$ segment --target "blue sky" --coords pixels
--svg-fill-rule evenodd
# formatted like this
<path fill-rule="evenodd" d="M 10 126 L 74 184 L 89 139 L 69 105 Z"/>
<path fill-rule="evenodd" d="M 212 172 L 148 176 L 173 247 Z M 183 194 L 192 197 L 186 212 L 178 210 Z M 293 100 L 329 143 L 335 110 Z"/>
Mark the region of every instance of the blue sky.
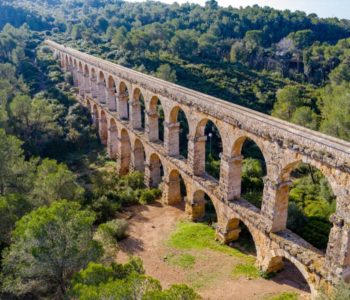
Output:
<path fill-rule="evenodd" d="M 315 13 L 321 17 L 332 17 L 345 18 L 350 19 L 350 0 L 217 0 L 221 6 L 230 6 L 236 7 L 252 5 L 257 4 L 261 6 L 270 6 L 279 9 L 301 10 L 310 13 Z M 189 2 L 203 5 L 207 0 L 177 0 L 176 2 L 181 3 Z M 175 2 L 174 0 L 159 0 L 162 2 L 171 3 Z"/>

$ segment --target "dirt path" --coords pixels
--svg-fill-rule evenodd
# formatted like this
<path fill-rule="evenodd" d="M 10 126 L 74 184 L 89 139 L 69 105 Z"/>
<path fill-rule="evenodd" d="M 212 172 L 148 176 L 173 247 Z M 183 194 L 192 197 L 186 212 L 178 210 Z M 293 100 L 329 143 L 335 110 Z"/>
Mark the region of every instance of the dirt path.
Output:
<path fill-rule="evenodd" d="M 260 299 L 265 299 L 269 296 L 288 291 L 300 293 L 300 299 L 308 299 L 308 295 L 299 289 L 303 287 L 299 282 L 298 276 L 293 269 L 289 268 L 276 276 L 273 280 L 240 278 L 233 279 L 232 274 L 233 266 L 238 263 L 239 258 L 233 257 L 223 253 L 210 250 L 184 251 L 196 257 L 196 263 L 190 268 L 184 268 L 176 265 L 170 264 L 168 258 L 173 255 L 179 254 L 183 250 L 176 250 L 167 246 L 165 242 L 175 228 L 178 221 L 185 218 L 183 208 L 166 206 L 157 203 L 149 206 L 136 206 L 129 209 L 126 214 L 132 214 L 130 221 L 130 237 L 120 243 L 121 250 L 118 254 L 117 259 L 121 263 L 127 261 L 129 255 L 139 256 L 143 261 L 147 274 L 160 280 L 164 288 L 177 283 L 185 283 L 193 287 L 205 299 L 235 300 Z"/>

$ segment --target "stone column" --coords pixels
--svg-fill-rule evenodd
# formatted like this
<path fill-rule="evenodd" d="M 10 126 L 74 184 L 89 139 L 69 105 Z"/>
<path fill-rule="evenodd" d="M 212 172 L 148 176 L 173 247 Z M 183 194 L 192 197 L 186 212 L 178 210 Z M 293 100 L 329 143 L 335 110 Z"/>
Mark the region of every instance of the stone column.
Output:
<path fill-rule="evenodd" d="M 132 165 L 133 165 L 134 170 L 141 172 L 144 172 L 145 170 L 145 158 L 144 151 L 143 147 L 135 147 L 132 157 L 133 159 Z"/>
<path fill-rule="evenodd" d="M 155 112 L 146 112 L 145 117 L 145 121 L 146 133 L 149 141 L 152 142 L 157 142 L 159 139 L 158 117 L 158 114 Z"/>
<path fill-rule="evenodd" d="M 288 212 L 289 188 L 292 183 L 291 181 L 287 181 L 281 182 L 275 181 L 265 176 L 264 181 L 264 187 L 261 213 L 270 220 L 270 232 L 277 232 L 285 229 L 286 228 Z"/>
<path fill-rule="evenodd" d="M 84 77 L 84 81 L 85 95 L 91 93 L 90 79 L 87 73 L 86 75 L 85 73 Z"/>
<path fill-rule="evenodd" d="M 230 220 L 225 223 L 221 224 L 218 224 L 216 230 L 216 239 L 220 242 L 224 244 L 229 244 L 230 242 L 238 240 L 241 230 L 239 224 L 240 224 L 240 220 L 235 218 Z"/>
<path fill-rule="evenodd" d="M 222 154 L 220 156 L 221 160 L 220 169 L 220 190 L 221 196 L 223 200 L 228 201 L 240 198 L 241 194 L 241 176 L 242 164 L 243 156 L 238 156 L 230 157 L 226 155 Z"/>
<path fill-rule="evenodd" d="M 108 88 L 107 91 L 107 99 L 108 109 L 111 111 L 116 111 L 116 96 L 115 89 L 113 88 Z"/>
<path fill-rule="evenodd" d="M 126 137 L 122 138 L 118 137 L 118 145 L 117 150 L 118 148 L 117 155 L 117 174 L 120 175 L 125 175 L 129 172 L 130 162 L 130 156 L 131 156 L 128 137 Z"/>
<path fill-rule="evenodd" d="M 96 78 L 92 78 L 90 79 L 91 83 L 91 94 L 94 99 L 98 99 L 98 89 L 97 82 Z"/>
<path fill-rule="evenodd" d="M 205 173 L 205 159 L 206 155 L 205 150 L 205 146 L 207 138 L 207 136 L 203 135 L 205 136 L 194 137 L 190 137 L 188 141 L 188 165 L 189 165 L 192 172 L 195 176 L 203 176 Z"/>
<path fill-rule="evenodd" d="M 72 70 L 73 83 L 75 87 L 78 87 L 79 84 L 78 79 L 78 73 L 77 69 L 73 67 Z"/>
<path fill-rule="evenodd" d="M 142 128 L 141 113 L 141 106 L 139 101 L 131 100 L 133 101 L 129 101 L 130 113 L 130 118 L 133 130 L 134 129 L 140 129 Z"/>
<path fill-rule="evenodd" d="M 330 234 L 328 244 L 326 255 L 326 262 L 325 264 L 326 268 L 329 272 L 328 279 L 335 283 L 339 282 L 341 280 L 350 283 L 350 221 L 348 215 L 347 219 L 337 214 L 333 214 L 330 219 L 333 224 Z"/>
<path fill-rule="evenodd" d="M 145 164 L 145 168 L 144 179 L 144 183 L 146 187 L 150 188 L 152 186 L 151 171 L 150 164 L 146 163 Z"/>
<path fill-rule="evenodd" d="M 118 144 L 117 130 L 114 125 L 113 127 L 110 127 L 108 131 L 108 138 L 107 149 L 109 156 L 111 159 L 115 159 L 117 158 Z"/>
<path fill-rule="evenodd" d="M 206 203 L 204 198 L 202 199 L 196 199 L 196 200 L 192 198 L 194 196 L 190 196 L 185 198 L 185 211 L 188 218 L 192 221 L 198 221 L 202 219 L 205 215 L 205 203 Z"/>
<path fill-rule="evenodd" d="M 124 93 L 118 93 L 117 96 L 118 101 L 117 102 L 117 109 L 119 116 L 120 119 L 123 120 L 128 120 L 129 116 L 128 115 L 128 94 Z"/>
<path fill-rule="evenodd" d="M 77 72 L 78 76 L 77 75 L 78 81 L 79 95 L 83 97 L 84 95 L 84 76 L 82 72 L 80 71 Z"/>
<path fill-rule="evenodd" d="M 177 204 L 182 202 L 181 191 L 180 180 L 181 179 L 178 178 L 174 179 L 169 179 L 164 181 L 163 188 L 163 196 L 162 194 L 163 203 L 168 205 L 172 205 Z"/>
<path fill-rule="evenodd" d="M 106 104 L 106 93 L 107 93 L 105 84 L 101 81 L 99 82 L 98 83 L 98 99 L 100 104 Z"/>
<path fill-rule="evenodd" d="M 179 122 L 173 123 L 168 123 L 164 122 L 164 145 L 166 152 L 169 156 L 178 156 L 180 153 L 180 145 L 179 136 L 180 128 L 180 124 Z"/>
<path fill-rule="evenodd" d="M 105 119 L 100 119 L 99 132 L 101 143 L 106 146 L 107 145 L 108 137 L 107 120 Z"/>

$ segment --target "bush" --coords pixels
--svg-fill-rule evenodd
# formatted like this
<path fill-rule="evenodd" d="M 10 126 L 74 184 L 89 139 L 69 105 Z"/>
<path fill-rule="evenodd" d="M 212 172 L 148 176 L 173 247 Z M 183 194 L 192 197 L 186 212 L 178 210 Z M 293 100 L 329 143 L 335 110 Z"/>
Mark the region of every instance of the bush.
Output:
<path fill-rule="evenodd" d="M 128 187 L 129 187 L 134 190 L 141 189 L 145 188 L 144 183 L 144 174 L 136 171 L 137 172 L 133 172 L 125 176 L 123 179 Z"/>
<path fill-rule="evenodd" d="M 146 205 L 144 204 L 149 204 L 154 203 L 156 199 L 158 199 L 161 195 L 161 190 L 157 189 L 146 189 L 141 192 L 141 195 L 139 201 L 140 203 Z"/>
<path fill-rule="evenodd" d="M 95 201 L 93 201 L 92 208 L 95 211 L 96 215 L 96 223 L 99 224 L 111 219 L 114 217 L 116 211 L 120 209 L 121 205 L 118 203 L 110 201 L 106 196 L 101 196 Z"/>
<path fill-rule="evenodd" d="M 98 229 L 99 233 L 103 236 L 114 240 L 119 241 L 126 237 L 127 236 L 127 232 L 129 225 L 127 221 L 122 219 L 117 219 L 110 221 L 100 225 Z"/>

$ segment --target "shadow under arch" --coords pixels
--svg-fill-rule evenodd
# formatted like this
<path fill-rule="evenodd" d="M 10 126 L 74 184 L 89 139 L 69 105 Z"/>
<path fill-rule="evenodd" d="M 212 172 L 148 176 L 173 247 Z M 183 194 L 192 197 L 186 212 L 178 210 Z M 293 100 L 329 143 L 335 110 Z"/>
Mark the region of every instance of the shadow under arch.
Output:
<path fill-rule="evenodd" d="M 265 262 L 266 266 L 264 271 L 269 274 L 275 274 L 272 280 L 280 284 L 288 285 L 298 289 L 306 293 L 316 294 L 316 289 L 309 277 L 309 275 L 306 269 L 302 264 L 292 257 L 283 251 L 279 251 L 279 255 L 273 255 L 267 258 Z"/>
<path fill-rule="evenodd" d="M 134 143 L 133 152 L 133 158 L 134 162 L 133 162 L 135 170 L 144 173 L 145 171 L 145 160 L 146 156 L 145 155 L 145 151 L 144 146 L 140 139 L 136 139 Z"/>
<path fill-rule="evenodd" d="M 188 155 L 188 142 L 189 126 L 188 119 L 186 114 L 179 105 L 177 105 L 171 109 L 169 117 L 169 123 L 166 128 L 167 132 L 164 137 L 167 137 L 167 143 L 172 146 L 168 150 L 171 156 L 175 156 L 180 155 L 187 159 Z"/>
<path fill-rule="evenodd" d="M 164 142 L 164 113 L 163 106 L 160 100 L 157 96 L 153 96 L 150 101 L 149 107 L 148 118 L 148 129 L 149 139 L 151 142 L 155 142 L 159 141 Z"/>

